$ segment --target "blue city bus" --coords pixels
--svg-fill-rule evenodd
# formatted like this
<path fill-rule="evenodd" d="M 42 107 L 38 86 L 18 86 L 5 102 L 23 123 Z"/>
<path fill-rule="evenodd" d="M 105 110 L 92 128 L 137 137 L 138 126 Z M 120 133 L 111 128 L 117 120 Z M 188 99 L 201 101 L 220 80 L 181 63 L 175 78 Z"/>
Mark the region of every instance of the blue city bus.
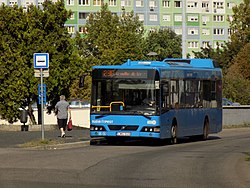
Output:
<path fill-rule="evenodd" d="M 129 60 L 125 63 L 120 65 L 94 66 L 92 70 L 92 94 L 90 110 L 90 134 L 91 138 L 100 137 L 104 137 L 108 140 L 123 138 L 129 139 L 136 138 L 153 138 L 158 140 L 169 139 L 173 144 L 177 142 L 179 137 L 196 137 L 204 140 L 208 138 L 208 134 L 221 132 L 222 128 L 222 74 L 221 69 L 216 67 L 214 63 L 211 59 L 174 59 L 172 58 L 161 61 L 133 61 Z"/>

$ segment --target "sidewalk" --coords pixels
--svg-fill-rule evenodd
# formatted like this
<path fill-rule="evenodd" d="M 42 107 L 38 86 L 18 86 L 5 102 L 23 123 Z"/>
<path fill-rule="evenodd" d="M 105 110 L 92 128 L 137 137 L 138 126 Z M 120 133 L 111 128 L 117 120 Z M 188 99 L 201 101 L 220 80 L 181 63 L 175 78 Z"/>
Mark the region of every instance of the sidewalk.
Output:
<path fill-rule="evenodd" d="M 40 131 L 2 131 L 4 130 L 0 131 L 0 148 L 18 148 L 18 144 L 23 144 L 32 141 L 42 139 L 42 132 Z M 63 146 L 64 145 L 77 144 L 85 142 L 90 140 L 89 131 L 89 129 L 85 128 L 81 128 L 81 129 L 73 127 L 73 131 L 66 131 L 66 138 L 62 138 L 60 137 L 60 133 L 58 129 L 44 131 L 44 139 L 59 140 L 64 142 Z"/>

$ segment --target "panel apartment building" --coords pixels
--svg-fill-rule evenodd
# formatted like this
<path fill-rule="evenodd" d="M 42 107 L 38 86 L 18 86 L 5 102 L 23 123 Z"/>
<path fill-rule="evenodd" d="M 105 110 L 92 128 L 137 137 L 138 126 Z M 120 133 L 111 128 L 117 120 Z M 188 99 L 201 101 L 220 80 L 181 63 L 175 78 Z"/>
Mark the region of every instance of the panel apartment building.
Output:
<path fill-rule="evenodd" d="M 134 12 L 144 24 L 144 26 L 148 32 L 153 32 L 157 29 L 162 28 L 171 28 L 176 34 L 180 35 L 184 34 L 182 38 L 185 41 L 183 45 L 186 53 L 193 57 L 192 51 L 199 51 L 201 47 L 211 46 L 215 48 L 224 44 L 224 42 L 229 40 L 230 36 L 229 24 L 228 20 L 232 20 L 232 7 L 242 2 L 244 0 L 65 0 L 65 5 L 67 10 L 71 10 L 73 13 L 70 19 L 66 22 L 65 26 L 68 28 L 68 32 L 73 34 L 77 31 L 83 34 L 86 32 L 85 27 L 86 22 L 90 13 L 94 13 L 100 10 L 102 4 L 107 3 L 111 12 L 118 15 L 121 15 L 123 11 L 128 12 L 134 11 Z M 40 6 L 44 0 L 0 0 L 0 3 L 4 3 L 10 6 L 16 5 L 26 7 L 33 4 Z"/>

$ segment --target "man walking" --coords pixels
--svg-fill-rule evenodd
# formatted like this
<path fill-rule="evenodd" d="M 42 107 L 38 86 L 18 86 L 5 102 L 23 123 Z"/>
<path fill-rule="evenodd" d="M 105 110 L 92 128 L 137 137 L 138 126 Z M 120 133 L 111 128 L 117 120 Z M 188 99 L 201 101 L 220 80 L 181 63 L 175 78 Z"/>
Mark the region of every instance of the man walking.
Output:
<path fill-rule="evenodd" d="M 63 95 L 60 96 L 60 101 L 58 101 L 55 107 L 55 112 L 57 115 L 57 121 L 59 129 L 61 133 L 61 136 L 62 138 L 65 137 L 65 132 L 67 124 L 68 116 L 69 113 L 69 118 L 71 118 L 71 111 L 69 107 L 69 103 L 65 100 L 65 96 Z"/>

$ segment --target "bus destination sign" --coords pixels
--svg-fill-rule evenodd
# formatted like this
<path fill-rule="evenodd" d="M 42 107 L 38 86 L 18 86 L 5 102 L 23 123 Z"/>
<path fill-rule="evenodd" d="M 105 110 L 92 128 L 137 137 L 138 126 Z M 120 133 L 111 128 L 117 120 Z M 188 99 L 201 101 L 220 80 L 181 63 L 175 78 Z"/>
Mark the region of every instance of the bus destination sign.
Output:
<path fill-rule="evenodd" d="M 105 78 L 144 78 L 144 79 L 148 77 L 147 70 L 128 70 L 112 69 L 103 69 L 102 72 L 102 77 Z"/>

